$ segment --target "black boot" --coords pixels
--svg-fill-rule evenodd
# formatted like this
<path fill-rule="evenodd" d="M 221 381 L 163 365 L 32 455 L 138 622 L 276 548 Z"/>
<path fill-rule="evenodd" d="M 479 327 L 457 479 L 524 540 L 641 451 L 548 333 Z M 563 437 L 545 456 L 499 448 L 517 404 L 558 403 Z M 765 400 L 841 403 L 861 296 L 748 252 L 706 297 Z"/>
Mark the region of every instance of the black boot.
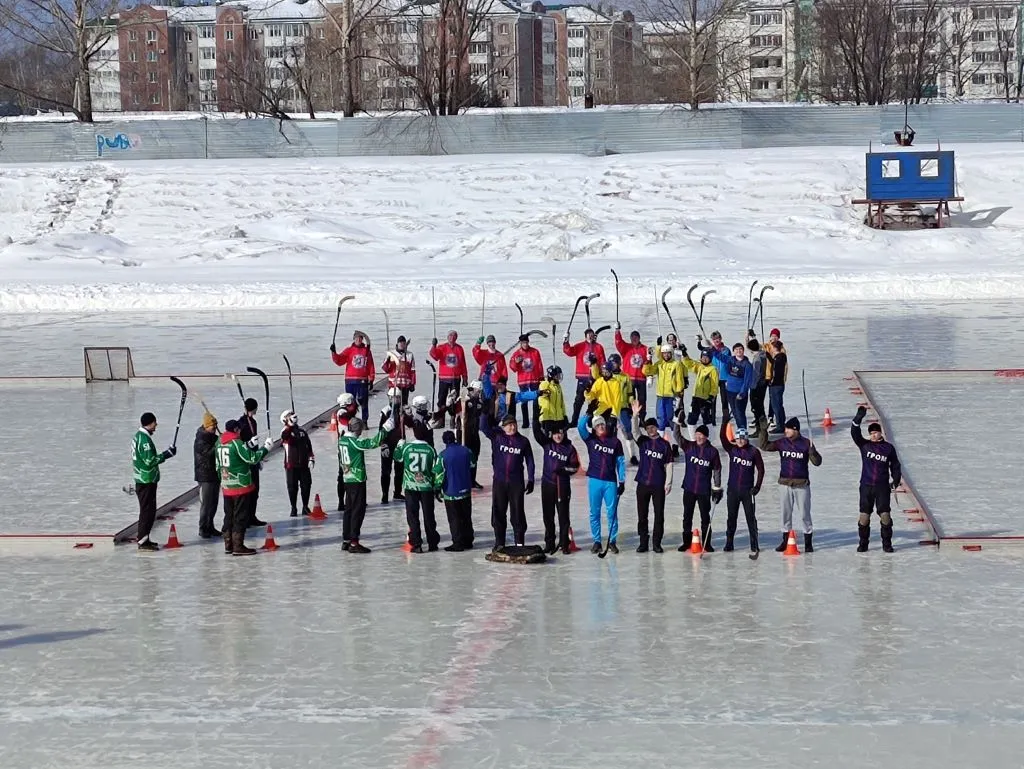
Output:
<path fill-rule="evenodd" d="M 882 547 L 884 552 L 889 553 L 895 552 L 892 543 L 893 529 L 893 525 L 881 525 L 881 531 Z"/>
<path fill-rule="evenodd" d="M 788 532 L 784 532 L 782 535 L 782 539 L 779 545 L 775 548 L 776 552 L 783 552 L 786 550 L 788 539 Z"/>
<path fill-rule="evenodd" d="M 702 535 L 702 544 L 705 543 L 703 547 L 704 552 L 709 552 L 707 553 L 716 552 L 712 544 L 712 537 L 713 533 L 709 528 L 706 530 L 702 530 L 701 537 Z"/>
<path fill-rule="evenodd" d="M 290 517 L 297 517 L 298 513 L 296 508 L 292 508 L 290 512 Z"/>
<path fill-rule="evenodd" d="M 608 545 L 608 549 L 611 553 L 615 554 L 619 554 L 619 549 L 615 540 L 611 540 Z"/>
<path fill-rule="evenodd" d="M 366 554 L 371 552 L 370 549 L 360 544 L 357 539 L 350 542 L 348 550 L 349 553 Z"/>
<path fill-rule="evenodd" d="M 555 554 L 558 550 L 558 546 L 553 542 L 546 544 L 544 551 L 547 555 L 551 555 Z"/>
<path fill-rule="evenodd" d="M 663 548 L 660 541 L 653 542 L 652 551 L 659 554 L 664 552 Z"/>
<path fill-rule="evenodd" d="M 384 504 L 388 504 L 389 502 L 389 496 L 387 492 L 385 491 L 382 495 L 381 502 L 382 506 Z"/>
<path fill-rule="evenodd" d="M 726 542 L 723 551 L 726 552 L 734 552 L 734 535 L 730 534 L 727 534 Z"/>
<path fill-rule="evenodd" d="M 813 543 L 812 541 L 813 537 L 813 533 L 804 533 L 804 553 L 810 553 L 814 552 Z"/>
<path fill-rule="evenodd" d="M 232 535 L 230 531 L 224 530 L 222 533 L 224 544 L 224 550 L 225 554 L 231 555 L 233 551 Z"/>
<path fill-rule="evenodd" d="M 639 546 L 637 548 L 636 552 L 641 553 L 648 552 L 649 546 L 649 541 L 647 536 L 641 538 Z"/>
<path fill-rule="evenodd" d="M 244 532 L 235 532 L 232 536 L 232 556 L 240 556 L 253 555 L 257 553 L 257 551 L 246 546 L 244 542 Z"/>
<path fill-rule="evenodd" d="M 858 525 L 859 545 L 858 543 L 857 552 L 865 552 L 869 550 L 870 526 Z"/>
<path fill-rule="evenodd" d="M 601 543 L 599 541 L 595 541 L 592 545 L 591 550 L 592 553 L 600 553 L 602 549 Z"/>

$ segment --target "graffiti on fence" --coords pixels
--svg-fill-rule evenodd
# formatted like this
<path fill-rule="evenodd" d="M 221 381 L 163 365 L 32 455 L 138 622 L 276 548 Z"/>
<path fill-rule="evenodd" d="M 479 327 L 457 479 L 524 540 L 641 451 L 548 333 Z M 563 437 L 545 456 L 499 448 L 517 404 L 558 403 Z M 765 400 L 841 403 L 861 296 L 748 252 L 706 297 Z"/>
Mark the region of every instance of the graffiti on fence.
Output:
<path fill-rule="evenodd" d="M 140 135 L 119 133 L 112 137 L 108 137 L 102 134 L 96 134 L 97 154 L 98 157 L 103 157 L 105 151 L 113 150 L 120 151 L 124 151 L 136 149 L 142 144 Z"/>

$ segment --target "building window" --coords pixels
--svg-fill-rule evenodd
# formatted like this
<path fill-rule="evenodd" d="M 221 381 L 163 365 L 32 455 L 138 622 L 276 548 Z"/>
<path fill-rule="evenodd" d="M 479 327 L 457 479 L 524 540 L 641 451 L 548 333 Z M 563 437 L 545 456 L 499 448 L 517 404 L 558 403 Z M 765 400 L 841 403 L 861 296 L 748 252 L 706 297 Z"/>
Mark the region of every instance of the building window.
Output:
<path fill-rule="evenodd" d="M 602 30 L 596 30 L 594 33 L 594 39 L 599 41 L 605 39 L 605 32 Z"/>
<path fill-rule="evenodd" d="M 573 86 L 570 90 L 570 95 L 573 97 L 582 97 L 584 94 L 584 86 Z"/>
<path fill-rule="evenodd" d="M 307 37 L 309 34 L 308 26 L 304 24 L 288 24 L 286 27 L 286 35 L 290 37 Z"/>
<path fill-rule="evenodd" d="M 509 24 L 505 23 L 498 24 L 498 34 L 503 35 L 508 35 L 510 31 Z"/>
<path fill-rule="evenodd" d="M 234 31 L 231 29 L 226 29 L 224 35 L 225 41 L 229 42 L 234 40 Z"/>
<path fill-rule="evenodd" d="M 583 27 L 570 27 L 567 32 L 567 37 L 571 39 L 572 38 L 584 38 L 585 34 L 585 31 Z"/>
<path fill-rule="evenodd" d="M 184 38 L 186 42 L 192 42 L 193 40 L 193 36 L 191 31 L 186 31 L 184 34 Z"/>
<path fill-rule="evenodd" d="M 139 94 L 133 94 L 132 98 L 132 102 L 134 105 L 138 105 L 141 103 Z"/>
<path fill-rule="evenodd" d="M 318 38 L 322 40 L 323 39 L 325 38 L 325 31 L 323 28 L 319 28 L 318 31 Z"/>
<path fill-rule="evenodd" d="M 489 51 L 489 44 L 485 42 L 471 42 L 469 46 L 469 54 L 487 54 Z"/>
<path fill-rule="evenodd" d="M 511 77 L 511 71 L 509 67 L 504 67 L 499 70 L 498 74 L 500 78 L 507 79 Z"/>
<path fill-rule="evenodd" d="M 251 28 L 249 31 L 249 35 L 250 39 L 255 40 L 259 38 L 259 30 L 255 28 Z"/>
<path fill-rule="evenodd" d="M 985 85 L 987 77 L 984 73 L 977 73 L 972 76 L 971 81 L 973 85 Z"/>
<path fill-rule="evenodd" d="M 265 28 L 265 35 L 268 37 L 283 37 L 283 25 L 267 25 Z"/>
<path fill-rule="evenodd" d="M 548 54 L 554 55 L 556 52 L 556 44 L 553 42 L 543 43 L 543 53 Z"/>
<path fill-rule="evenodd" d="M 568 50 L 568 58 L 584 58 L 584 47 L 569 47 Z"/>
<path fill-rule="evenodd" d="M 194 56 L 192 52 L 187 53 L 187 60 L 190 65 L 194 62 Z"/>
<path fill-rule="evenodd" d="M 157 91 L 157 93 L 153 93 L 150 97 L 150 104 L 156 105 L 160 104 L 160 95 Z"/>
<path fill-rule="evenodd" d="M 138 81 L 138 73 L 132 73 L 130 77 L 130 82 L 133 83 L 137 83 Z"/>
<path fill-rule="evenodd" d="M 199 77 L 201 81 L 211 81 L 216 79 L 216 69 L 199 69 Z"/>
<path fill-rule="evenodd" d="M 920 176 L 923 178 L 938 178 L 938 158 L 926 158 L 921 160 L 920 171 Z"/>
<path fill-rule="evenodd" d="M 882 178 L 899 178 L 901 174 L 900 163 L 899 159 L 882 160 Z"/>
<path fill-rule="evenodd" d="M 148 51 L 146 57 L 147 61 L 152 62 L 156 62 L 158 57 L 157 52 L 155 51 Z"/>
<path fill-rule="evenodd" d="M 777 25 L 782 24 L 782 14 L 777 12 L 770 12 L 768 13 L 755 13 L 750 15 L 750 26 L 757 27 L 768 25 Z"/>
<path fill-rule="evenodd" d="M 509 99 L 510 95 L 510 93 L 508 89 L 501 89 L 499 93 L 500 97 L 504 100 L 505 100 Z"/>
<path fill-rule="evenodd" d="M 543 75 L 546 77 L 554 77 L 555 73 L 555 66 L 552 64 L 543 65 Z"/>
<path fill-rule="evenodd" d="M 199 27 L 199 35 L 200 39 L 213 39 L 215 36 L 215 30 L 213 25 L 203 25 Z"/>
<path fill-rule="evenodd" d="M 753 47 L 781 47 L 782 43 L 782 35 L 755 35 L 750 38 L 750 45 Z"/>
<path fill-rule="evenodd" d="M 136 41 L 137 39 L 137 34 L 135 30 L 129 30 L 128 35 L 128 40 L 131 41 Z"/>
<path fill-rule="evenodd" d="M 270 59 L 284 59 L 285 51 L 284 47 L 271 47 L 265 49 L 265 58 Z"/>
<path fill-rule="evenodd" d="M 149 72 L 148 75 L 148 82 L 152 83 L 156 83 L 157 81 L 157 73 L 155 72 Z"/>
<path fill-rule="evenodd" d="M 157 32 L 154 30 L 147 30 L 146 36 L 147 42 L 151 43 L 157 41 Z"/>
<path fill-rule="evenodd" d="M 770 89 L 770 82 L 772 82 L 767 79 L 760 78 L 752 80 L 752 89 L 756 91 L 766 91 Z"/>
<path fill-rule="evenodd" d="M 200 50 L 200 59 L 206 61 L 216 61 L 216 48 L 204 48 Z"/>
<path fill-rule="evenodd" d="M 131 51 L 130 53 L 129 51 L 129 61 L 133 63 L 137 62 L 137 54 L 135 51 Z"/>
<path fill-rule="evenodd" d="M 502 57 L 510 56 L 511 50 L 510 46 L 499 46 L 498 51 L 498 55 Z"/>
<path fill-rule="evenodd" d="M 488 66 L 483 63 L 472 63 L 470 66 L 470 73 L 472 77 L 480 79 L 486 79 Z"/>
<path fill-rule="evenodd" d="M 594 52 L 594 56 L 596 60 L 600 60 L 599 61 L 604 59 L 604 51 L 599 49 Z"/>
<path fill-rule="evenodd" d="M 584 77 L 584 70 L 579 68 L 575 69 L 568 69 L 568 78 L 581 79 Z"/>
<path fill-rule="evenodd" d="M 1014 81 L 1014 77 L 1012 73 L 1007 74 L 999 73 L 994 73 L 994 84 L 1001 85 L 1008 84 L 1012 85 Z"/>

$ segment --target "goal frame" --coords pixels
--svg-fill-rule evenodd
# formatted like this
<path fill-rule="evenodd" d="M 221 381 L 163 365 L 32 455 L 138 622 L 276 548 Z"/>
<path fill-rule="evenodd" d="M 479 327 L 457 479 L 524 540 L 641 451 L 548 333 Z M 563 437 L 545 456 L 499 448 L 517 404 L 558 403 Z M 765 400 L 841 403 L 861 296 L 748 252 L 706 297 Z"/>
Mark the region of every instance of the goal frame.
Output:
<path fill-rule="evenodd" d="M 126 346 L 101 346 L 97 347 L 83 347 L 84 374 L 86 383 L 97 381 L 129 381 L 135 377 L 134 367 L 131 349 Z M 113 364 L 111 358 L 111 353 L 123 353 L 126 361 L 126 378 L 113 377 Z M 90 358 L 90 352 L 94 355 L 105 353 L 108 376 L 97 376 Z"/>

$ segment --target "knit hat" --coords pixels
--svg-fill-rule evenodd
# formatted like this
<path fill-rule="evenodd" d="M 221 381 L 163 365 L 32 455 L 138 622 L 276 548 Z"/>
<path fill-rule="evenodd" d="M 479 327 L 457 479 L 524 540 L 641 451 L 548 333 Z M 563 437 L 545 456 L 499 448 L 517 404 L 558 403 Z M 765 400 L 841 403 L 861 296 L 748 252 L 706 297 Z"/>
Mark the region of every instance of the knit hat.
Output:
<path fill-rule="evenodd" d="M 146 412 L 141 415 L 140 422 L 141 426 L 146 427 L 155 424 L 157 420 L 154 414 L 150 412 Z"/>
<path fill-rule="evenodd" d="M 218 422 L 215 416 L 211 412 L 206 412 L 203 417 L 202 425 L 204 429 L 214 428 L 218 426 Z"/>
<path fill-rule="evenodd" d="M 777 328 L 772 328 L 770 331 L 769 336 L 774 336 L 781 337 L 781 333 L 779 329 Z"/>
<path fill-rule="evenodd" d="M 486 343 L 489 343 L 496 342 L 496 338 L 493 334 L 489 334 L 486 338 Z"/>
<path fill-rule="evenodd" d="M 881 425 L 877 422 L 872 422 L 868 427 L 868 433 L 879 432 L 879 433 L 883 432 Z"/>
<path fill-rule="evenodd" d="M 746 428 L 737 428 L 734 432 L 734 439 L 737 440 L 741 439 L 746 440 L 748 439 L 748 434 Z"/>
<path fill-rule="evenodd" d="M 651 427 L 657 427 L 658 423 L 656 419 L 652 418 L 648 418 L 644 423 L 644 428 Z"/>
<path fill-rule="evenodd" d="M 592 418 L 591 423 L 592 428 L 595 429 L 600 426 L 606 426 L 607 424 L 603 416 L 597 415 Z"/>
<path fill-rule="evenodd" d="M 399 344 L 403 344 L 407 343 L 407 338 L 403 335 L 401 335 L 397 338 L 396 343 Z"/>
<path fill-rule="evenodd" d="M 695 432 L 703 435 L 707 438 L 709 435 L 709 430 L 707 426 L 702 424 L 696 428 Z"/>
<path fill-rule="evenodd" d="M 238 422 L 235 420 L 228 420 L 225 425 L 225 432 L 233 433 L 237 433 L 239 429 Z"/>
<path fill-rule="evenodd" d="M 258 407 L 258 404 L 256 400 L 252 398 L 246 398 L 244 401 L 244 407 L 246 412 L 256 411 Z"/>
<path fill-rule="evenodd" d="M 797 417 L 792 417 L 785 422 L 785 428 L 800 431 L 800 423 Z"/>
<path fill-rule="evenodd" d="M 527 342 L 529 341 L 529 337 L 525 334 L 521 334 L 518 338 L 519 343 L 520 342 Z"/>
<path fill-rule="evenodd" d="M 504 426 L 508 424 L 517 424 L 516 417 L 511 414 L 507 414 L 501 421 L 501 426 Z"/>
<path fill-rule="evenodd" d="M 455 441 L 455 433 L 450 430 L 446 430 L 442 435 L 442 442 L 446 445 L 453 444 Z"/>

